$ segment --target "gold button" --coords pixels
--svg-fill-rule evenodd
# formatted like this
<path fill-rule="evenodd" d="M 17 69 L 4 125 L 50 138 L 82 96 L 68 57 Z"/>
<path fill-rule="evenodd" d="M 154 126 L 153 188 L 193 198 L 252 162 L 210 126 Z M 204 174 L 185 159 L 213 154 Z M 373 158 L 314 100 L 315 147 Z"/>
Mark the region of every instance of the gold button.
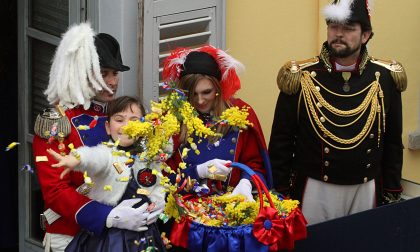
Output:
<path fill-rule="evenodd" d="M 325 122 L 325 118 L 324 117 L 320 117 L 320 120 L 322 123 Z"/>
<path fill-rule="evenodd" d="M 315 89 L 318 91 L 320 91 L 320 87 L 319 86 L 315 86 Z"/>
<path fill-rule="evenodd" d="M 316 75 L 317 75 L 315 71 L 312 71 L 311 74 L 312 77 L 316 77 Z"/>
<path fill-rule="evenodd" d="M 328 167 L 330 163 L 328 162 L 330 161 L 325 161 L 324 164 L 327 168 Z"/>
<path fill-rule="evenodd" d="M 375 136 L 372 132 L 369 136 L 370 139 L 373 139 Z"/>
<path fill-rule="evenodd" d="M 366 153 L 369 154 L 370 154 L 372 150 L 371 149 L 367 149 Z"/>
<path fill-rule="evenodd" d="M 235 150 L 233 149 L 232 149 L 229 151 L 231 155 L 235 154 Z"/>
<path fill-rule="evenodd" d="M 331 150 L 327 147 L 324 148 L 324 153 L 328 154 L 330 151 Z"/>
<path fill-rule="evenodd" d="M 367 176 L 366 178 L 365 176 L 363 180 L 364 182 L 365 184 L 368 180 Z"/>
<path fill-rule="evenodd" d="M 366 168 L 370 168 L 371 166 L 371 164 L 368 164 L 367 163 Z"/>
<path fill-rule="evenodd" d="M 237 141 L 237 139 L 235 138 L 233 138 L 231 139 L 232 143 L 236 143 Z"/>
<path fill-rule="evenodd" d="M 328 181 L 328 176 L 326 175 L 324 175 L 323 179 L 325 182 Z"/>

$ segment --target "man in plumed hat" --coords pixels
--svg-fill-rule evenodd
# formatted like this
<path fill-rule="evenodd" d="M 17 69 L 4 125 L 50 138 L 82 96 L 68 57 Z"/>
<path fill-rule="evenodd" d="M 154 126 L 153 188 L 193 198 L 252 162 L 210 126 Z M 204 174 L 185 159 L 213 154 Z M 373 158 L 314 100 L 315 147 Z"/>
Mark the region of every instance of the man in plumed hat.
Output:
<path fill-rule="evenodd" d="M 379 204 L 394 202 L 400 200 L 402 188 L 400 183 L 403 157 L 401 92 L 406 89 L 407 81 L 405 71 L 399 62 L 376 59 L 369 55 L 366 45 L 373 36 L 370 11 L 371 6 L 368 0 L 337 0 L 323 8 L 327 26 L 327 40 L 323 45 L 319 56 L 303 61 L 290 61 L 280 69 L 277 79 L 280 92 L 275 111 L 269 148 L 270 158 L 277 190 L 301 201 L 303 212 L 309 224 L 313 224 L 373 208 Z"/>
<path fill-rule="evenodd" d="M 45 205 L 44 213 L 46 229 L 44 244 L 46 251 L 63 251 L 71 240 L 81 227 L 90 231 L 96 235 L 100 235 L 104 228 L 116 227 L 121 229 L 138 230 L 140 224 L 134 220 L 141 215 L 148 214 L 131 207 L 124 202 L 114 208 L 89 199 L 85 195 L 94 181 L 89 181 L 89 174 L 82 174 L 78 172 L 72 172 L 60 179 L 60 174 L 64 168 L 54 168 L 50 166 L 55 163 L 54 158 L 47 153 L 47 149 L 51 149 L 63 155 L 72 153 L 72 149 L 83 145 L 94 146 L 103 141 L 107 141 L 108 137 L 105 130 L 106 112 L 107 103 L 114 99 L 118 87 L 119 77 L 119 72 L 128 71 L 129 67 L 124 65 L 121 58 L 119 43 L 113 36 L 105 33 L 95 34 L 89 23 L 82 23 L 70 27 L 63 36 L 55 54 L 51 68 L 48 88 L 45 93 L 50 104 L 56 106 L 45 110 L 38 117 L 35 124 L 35 134 L 33 142 L 33 153 L 36 164 L 36 170 L 42 192 Z"/>

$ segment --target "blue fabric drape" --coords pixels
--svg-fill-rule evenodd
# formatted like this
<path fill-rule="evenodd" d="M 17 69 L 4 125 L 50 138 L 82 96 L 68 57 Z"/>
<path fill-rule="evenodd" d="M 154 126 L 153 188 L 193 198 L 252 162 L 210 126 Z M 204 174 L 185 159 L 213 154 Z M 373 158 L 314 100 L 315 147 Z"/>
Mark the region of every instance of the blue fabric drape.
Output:
<path fill-rule="evenodd" d="M 210 227 L 194 222 L 191 224 L 188 236 L 188 247 L 191 251 L 198 252 L 217 252 L 222 251 L 233 252 L 237 251 L 246 252 L 262 251 L 261 252 L 269 251 L 269 248 L 257 241 L 252 232 L 252 225 L 244 225 L 236 227 Z"/>

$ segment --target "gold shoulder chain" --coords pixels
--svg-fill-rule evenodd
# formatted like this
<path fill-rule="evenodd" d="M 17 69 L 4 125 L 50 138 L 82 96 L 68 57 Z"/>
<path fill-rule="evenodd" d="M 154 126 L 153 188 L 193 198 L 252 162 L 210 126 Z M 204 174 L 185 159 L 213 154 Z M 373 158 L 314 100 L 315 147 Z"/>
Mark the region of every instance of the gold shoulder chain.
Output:
<path fill-rule="evenodd" d="M 318 137 L 331 146 L 337 149 L 346 150 L 352 149 L 358 146 L 367 136 L 372 128 L 376 118 L 378 115 L 378 146 L 380 141 L 381 123 L 385 131 L 385 117 L 383 95 L 379 81 L 379 72 L 376 73 L 376 79 L 363 90 L 351 95 L 344 95 L 338 94 L 329 90 L 312 76 L 308 71 L 304 71 L 301 80 L 302 91 L 307 112 L 312 126 Z M 320 92 L 321 87 L 328 92 L 340 99 L 350 98 L 368 91 L 360 105 L 353 109 L 347 110 L 341 110 L 333 106 L 323 98 Z M 323 123 L 327 122 L 336 127 L 344 128 L 352 125 L 359 121 L 365 113 L 369 113 L 363 127 L 355 136 L 347 139 L 339 137 L 326 128 Z M 340 124 L 336 123 L 322 112 L 322 106 L 333 114 L 340 117 L 355 117 L 355 119 L 346 124 Z M 382 123 L 381 120 L 381 111 L 382 113 Z M 327 138 L 332 140 L 327 140 Z"/>

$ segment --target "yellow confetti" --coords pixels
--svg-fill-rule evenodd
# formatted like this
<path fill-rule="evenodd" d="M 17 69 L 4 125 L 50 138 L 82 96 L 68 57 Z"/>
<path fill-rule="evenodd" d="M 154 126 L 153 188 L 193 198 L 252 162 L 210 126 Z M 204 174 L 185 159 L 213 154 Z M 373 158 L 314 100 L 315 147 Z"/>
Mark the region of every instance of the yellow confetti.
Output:
<path fill-rule="evenodd" d="M 125 162 L 125 165 L 129 165 L 133 163 L 134 161 L 134 159 L 130 158 Z"/>
<path fill-rule="evenodd" d="M 78 128 L 76 129 L 81 130 L 88 130 L 91 128 L 87 125 L 80 125 L 76 127 Z"/>
<path fill-rule="evenodd" d="M 15 146 L 21 144 L 18 142 L 13 142 L 11 143 L 7 146 L 6 151 L 8 151 L 14 148 L 15 147 L 17 147 Z"/>
<path fill-rule="evenodd" d="M 105 185 L 103 189 L 106 191 L 112 191 L 112 186 L 110 185 Z"/>
<path fill-rule="evenodd" d="M 118 162 L 114 162 L 113 165 L 118 174 L 121 174 L 123 171 L 122 165 Z"/>
<path fill-rule="evenodd" d="M 36 162 L 48 162 L 48 160 L 47 156 L 36 156 Z"/>
<path fill-rule="evenodd" d="M 148 190 L 140 188 L 138 188 L 136 192 L 138 194 L 142 195 L 146 195 L 146 196 L 150 195 L 150 192 Z"/>
<path fill-rule="evenodd" d="M 180 162 L 179 164 L 179 168 L 184 169 L 186 168 L 186 163 L 184 162 Z"/>
<path fill-rule="evenodd" d="M 115 141 L 114 146 L 117 147 L 119 145 L 120 141 L 120 139 L 119 139 Z"/>
<path fill-rule="evenodd" d="M 122 177 L 118 179 L 120 180 L 118 181 L 123 182 L 128 182 L 129 181 L 129 177 Z"/>
<path fill-rule="evenodd" d="M 181 157 L 183 158 L 187 157 L 187 155 L 190 149 L 188 148 L 183 148 Z"/>
<path fill-rule="evenodd" d="M 83 175 L 84 179 L 84 183 L 89 184 L 87 185 L 92 185 L 94 184 L 91 178 L 88 176 L 87 171 L 85 171 Z"/>

